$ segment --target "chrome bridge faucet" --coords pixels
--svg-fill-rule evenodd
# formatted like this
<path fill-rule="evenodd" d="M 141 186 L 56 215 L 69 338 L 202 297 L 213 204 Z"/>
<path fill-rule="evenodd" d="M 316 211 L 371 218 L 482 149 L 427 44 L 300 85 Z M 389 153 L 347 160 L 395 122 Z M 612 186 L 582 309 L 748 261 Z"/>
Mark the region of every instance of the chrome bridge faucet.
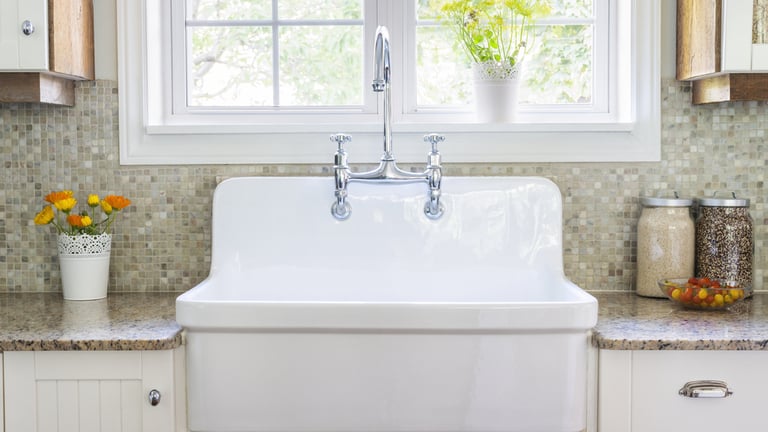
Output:
<path fill-rule="evenodd" d="M 374 92 L 383 92 L 384 140 L 384 150 L 378 167 L 370 171 L 354 173 L 347 164 L 347 154 L 343 146 L 351 140 L 351 136 L 343 134 L 333 134 L 330 141 L 337 143 L 337 150 L 334 156 L 335 200 L 331 208 L 332 215 L 339 220 L 346 220 L 351 215 L 351 207 L 347 200 L 347 184 L 352 181 L 383 182 L 413 182 L 426 181 L 429 187 L 428 198 L 424 208 L 425 215 L 432 220 L 442 216 L 444 208 L 440 201 L 442 176 L 441 157 L 436 145 L 445 140 L 444 136 L 433 134 L 424 135 L 424 141 L 430 143 L 432 149 L 428 154 L 426 169 L 422 172 L 411 172 L 400 169 L 397 165 L 392 151 L 391 116 L 390 47 L 387 27 L 379 26 L 376 33 L 374 55 L 374 79 L 372 85 Z"/>

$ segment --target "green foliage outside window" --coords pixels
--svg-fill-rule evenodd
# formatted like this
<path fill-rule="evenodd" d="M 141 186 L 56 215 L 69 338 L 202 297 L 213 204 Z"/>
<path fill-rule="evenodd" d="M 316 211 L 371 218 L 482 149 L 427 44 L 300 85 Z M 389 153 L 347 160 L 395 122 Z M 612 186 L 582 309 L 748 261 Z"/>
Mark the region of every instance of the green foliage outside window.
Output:
<path fill-rule="evenodd" d="M 264 25 L 248 26 L 193 25 L 188 27 L 188 104 L 194 107 L 249 107 L 356 106 L 362 104 L 363 93 L 369 90 L 370 77 L 363 76 L 363 65 L 372 60 L 363 57 L 363 25 L 286 25 L 279 28 L 277 42 L 279 46 L 278 66 L 274 68 L 272 27 Z M 586 20 L 578 24 L 555 24 L 542 17 L 534 28 L 534 44 L 529 44 L 523 67 L 523 82 L 520 89 L 520 102 L 526 104 L 580 104 L 592 102 L 593 72 L 593 26 L 588 20 L 592 16 L 593 0 L 549 0 L 551 17 L 565 17 Z M 462 51 L 462 46 L 447 26 L 440 24 L 434 0 L 416 0 L 417 25 L 415 34 L 417 106 L 446 108 L 466 106 L 473 99 L 469 70 L 470 61 Z M 271 2 L 260 0 L 187 0 L 187 18 L 192 21 L 268 20 L 272 18 Z M 322 2 L 322 8 L 313 0 L 280 0 L 278 12 L 283 20 L 302 19 L 320 20 L 339 19 L 362 20 L 362 0 L 331 0 Z M 274 83 L 279 83 L 276 101 Z"/>

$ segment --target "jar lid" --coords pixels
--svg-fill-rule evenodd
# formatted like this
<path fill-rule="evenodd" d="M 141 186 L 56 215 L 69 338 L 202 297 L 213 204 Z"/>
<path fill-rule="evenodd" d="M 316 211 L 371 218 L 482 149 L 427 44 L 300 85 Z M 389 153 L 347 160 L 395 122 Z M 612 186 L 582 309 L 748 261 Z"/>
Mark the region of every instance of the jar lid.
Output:
<path fill-rule="evenodd" d="M 712 198 L 698 198 L 697 202 L 699 206 L 708 207 L 749 207 L 750 203 L 750 199 L 741 198 L 737 198 L 735 192 L 731 192 L 732 198 L 718 198 L 713 196 Z"/>
<path fill-rule="evenodd" d="M 640 203 L 645 207 L 690 207 L 693 203 L 693 199 L 681 198 L 677 197 L 673 198 L 651 197 L 640 197 Z"/>

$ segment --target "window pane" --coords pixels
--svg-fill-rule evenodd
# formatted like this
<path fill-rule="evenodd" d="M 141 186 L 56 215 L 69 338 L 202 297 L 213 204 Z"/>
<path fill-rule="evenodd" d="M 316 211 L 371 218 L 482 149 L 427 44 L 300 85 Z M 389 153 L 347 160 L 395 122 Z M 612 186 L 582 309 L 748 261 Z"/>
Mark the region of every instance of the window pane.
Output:
<path fill-rule="evenodd" d="M 432 21 L 437 20 L 438 16 L 439 8 L 439 3 L 436 3 L 435 0 L 415 0 L 416 14 L 417 20 L 427 20 Z"/>
<path fill-rule="evenodd" d="M 187 0 L 187 18 L 195 20 L 225 20 L 270 19 L 272 16 L 272 8 L 271 1 L 265 0 Z"/>
<path fill-rule="evenodd" d="M 189 106 L 266 106 L 273 104 L 272 49 L 271 29 L 263 27 L 189 27 L 191 43 L 189 51 L 188 102 Z"/>
<path fill-rule="evenodd" d="M 289 26 L 280 28 L 280 106 L 314 105 L 362 105 L 363 43 L 363 26 Z"/>
<path fill-rule="evenodd" d="M 278 3 L 278 13 L 280 19 L 294 19 L 298 20 L 317 19 L 362 19 L 363 15 L 363 7 L 362 0 L 324 0 L 321 2 L 314 0 L 280 0 Z"/>
<path fill-rule="evenodd" d="M 594 12 L 594 0 L 550 0 L 551 16 L 540 18 L 531 50 L 524 59 L 519 94 L 520 104 L 587 104 L 592 102 L 594 62 L 593 50 Z M 471 102 L 472 88 L 469 60 L 457 42 L 454 32 L 433 27 L 438 15 L 436 9 L 441 3 L 434 0 L 416 0 L 416 14 L 419 24 L 416 31 L 417 39 L 416 55 L 418 91 L 417 106 L 451 105 L 455 107 Z M 566 23 L 550 23 L 553 18 Z M 567 21 L 578 21 L 571 24 Z M 432 79 L 439 76 L 439 80 Z"/>
<path fill-rule="evenodd" d="M 520 103 L 535 104 L 586 104 L 592 102 L 593 69 L 593 54 L 592 49 L 593 29 L 591 25 L 552 25 L 546 27 L 537 37 L 533 49 L 524 62 L 523 74 L 524 84 L 520 87 L 519 97 Z"/>
<path fill-rule="evenodd" d="M 556 17 L 583 18 L 591 18 L 594 14 L 593 9 L 594 5 L 592 0 L 550 0 L 551 16 Z"/>
<path fill-rule="evenodd" d="M 439 26 L 419 26 L 417 30 L 417 44 L 416 48 L 417 66 L 417 106 L 436 106 L 440 105 L 459 106 L 471 104 L 472 100 L 472 93 L 469 79 L 471 75 L 468 63 L 464 55 L 453 41 L 453 34 L 449 29 Z"/>

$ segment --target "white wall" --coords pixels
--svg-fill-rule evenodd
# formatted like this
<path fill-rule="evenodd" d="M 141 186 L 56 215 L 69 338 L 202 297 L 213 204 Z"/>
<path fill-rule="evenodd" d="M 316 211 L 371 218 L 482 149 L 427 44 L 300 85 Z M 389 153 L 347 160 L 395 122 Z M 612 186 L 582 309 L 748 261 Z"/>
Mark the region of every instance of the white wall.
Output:
<path fill-rule="evenodd" d="M 94 43 L 95 57 L 95 74 L 97 79 L 112 80 L 117 80 L 117 68 L 116 15 L 116 0 L 93 0 L 94 6 L 94 29 L 95 39 Z"/>
<path fill-rule="evenodd" d="M 676 1 L 670 0 L 661 0 L 661 79 L 674 78 L 676 74 Z"/>

